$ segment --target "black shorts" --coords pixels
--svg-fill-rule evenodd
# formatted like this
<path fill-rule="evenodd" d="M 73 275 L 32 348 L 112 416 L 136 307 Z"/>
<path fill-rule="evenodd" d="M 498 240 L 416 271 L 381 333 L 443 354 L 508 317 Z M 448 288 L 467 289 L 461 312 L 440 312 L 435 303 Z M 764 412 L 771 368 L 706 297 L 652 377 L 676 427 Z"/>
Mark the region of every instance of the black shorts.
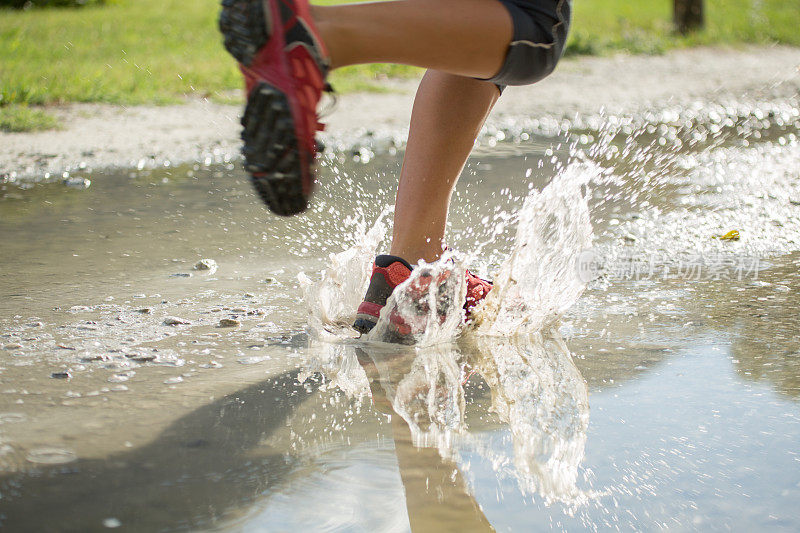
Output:
<path fill-rule="evenodd" d="M 544 78 L 552 72 L 563 53 L 569 28 L 571 13 L 570 0 L 498 0 L 509 10 L 513 23 L 513 36 L 504 63 L 496 75 L 488 79 L 502 89 L 504 85 L 525 85 L 534 83 Z"/>

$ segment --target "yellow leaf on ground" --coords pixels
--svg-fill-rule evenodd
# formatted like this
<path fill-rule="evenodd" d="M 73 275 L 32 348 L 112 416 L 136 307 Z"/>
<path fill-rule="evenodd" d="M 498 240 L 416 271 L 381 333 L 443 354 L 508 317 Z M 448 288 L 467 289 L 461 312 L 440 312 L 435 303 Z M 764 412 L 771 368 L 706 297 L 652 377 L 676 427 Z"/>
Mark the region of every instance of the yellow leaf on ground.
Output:
<path fill-rule="evenodd" d="M 728 241 L 738 241 L 740 238 L 740 234 L 738 230 L 732 230 L 722 235 L 716 235 L 712 238 Z"/>

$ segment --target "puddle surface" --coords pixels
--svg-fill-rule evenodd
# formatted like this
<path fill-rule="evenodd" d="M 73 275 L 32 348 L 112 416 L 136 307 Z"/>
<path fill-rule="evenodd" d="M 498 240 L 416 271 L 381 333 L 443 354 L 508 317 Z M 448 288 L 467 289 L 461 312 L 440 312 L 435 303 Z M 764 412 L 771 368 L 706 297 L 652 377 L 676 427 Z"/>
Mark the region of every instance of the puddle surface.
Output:
<path fill-rule="evenodd" d="M 770 102 L 662 110 L 645 116 L 509 122 L 505 129 L 485 132 L 455 194 L 449 232 L 454 261 L 429 266 L 448 280 L 465 267 L 496 280 L 498 287 L 469 328 L 461 324 L 458 282 L 446 286 L 449 307 L 433 297 L 422 315 L 403 290 L 394 298 L 400 313 L 417 313 L 422 332 L 413 347 L 357 338 L 345 327 L 359 302 L 371 254 L 384 249 L 399 155 L 362 146 L 327 157 L 312 210 L 288 221 L 267 215 L 237 166 L 183 167 L 92 174 L 88 190 L 48 183 L 27 189 L 0 184 L 0 523 L 11 530 L 81 530 L 114 527 L 147 530 L 473 530 L 674 529 L 797 530 L 800 526 L 800 318 L 800 105 Z"/>

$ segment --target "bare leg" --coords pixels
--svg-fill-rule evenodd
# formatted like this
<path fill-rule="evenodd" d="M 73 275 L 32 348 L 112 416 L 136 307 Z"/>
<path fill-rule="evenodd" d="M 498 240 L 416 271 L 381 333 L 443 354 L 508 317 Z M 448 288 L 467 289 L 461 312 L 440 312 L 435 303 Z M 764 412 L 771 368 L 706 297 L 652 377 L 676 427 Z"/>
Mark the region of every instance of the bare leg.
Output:
<path fill-rule="evenodd" d="M 481 127 L 499 95 L 497 87 L 491 83 L 435 71 L 428 71 L 419 86 L 413 108 L 408 141 L 397 194 L 393 238 L 391 253 L 414 263 L 420 259 L 430 262 L 436 260 L 441 253 L 451 194 Z"/>
<path fill-rule="evenodd" d="M 397 0 L 384 2 L 330 6 L 313 6 L 313 17 L 330 55 L 332 69 L 353 64 L 381 62 L 399 63 L 440 70 L 465 76 L 489 78 L 498 72 L 505 57 L 513 32 L 511 16 L 498 0 Z"/>

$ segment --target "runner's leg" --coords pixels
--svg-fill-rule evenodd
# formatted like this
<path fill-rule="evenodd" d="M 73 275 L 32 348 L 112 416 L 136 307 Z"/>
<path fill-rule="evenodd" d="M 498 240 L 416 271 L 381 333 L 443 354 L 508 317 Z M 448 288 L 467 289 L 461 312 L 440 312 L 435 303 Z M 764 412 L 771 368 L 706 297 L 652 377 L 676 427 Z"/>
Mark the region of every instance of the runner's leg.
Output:
<path fill-rule="evenodd" d="M 481 127 L 499 95 L 497 87 L 491 83 L 474 79 L 492 77 L 502 67 L 513 32 L 512 19 L 507 9 L 497 0 L 397 0 L 386 2 L 314 7 L 312 14 L 330 55 L 331 68 L 361 63 L 380 62 L 402 63 L 429 68 L 418 89 L 412 114 L 409 136 L 397 195 L 393 239 L 391 253 L 414 263 L 420 259 L 435 261 L 441 253 L 451 193 Z"/>
<path fill-rule="evenodd" d="M 499 96 L 498 88 L 492 83 L 432 70 L 428 70 L 421 82 L 414 102 L 408 140 L 397 193 L 391 254 L 401 257 L 413 264 L 422 259 L 428 262 L 436 260 L 442 251 L 447 214 L 452 191 L 473 146 L 476 137 L 486 118 Z"/>

